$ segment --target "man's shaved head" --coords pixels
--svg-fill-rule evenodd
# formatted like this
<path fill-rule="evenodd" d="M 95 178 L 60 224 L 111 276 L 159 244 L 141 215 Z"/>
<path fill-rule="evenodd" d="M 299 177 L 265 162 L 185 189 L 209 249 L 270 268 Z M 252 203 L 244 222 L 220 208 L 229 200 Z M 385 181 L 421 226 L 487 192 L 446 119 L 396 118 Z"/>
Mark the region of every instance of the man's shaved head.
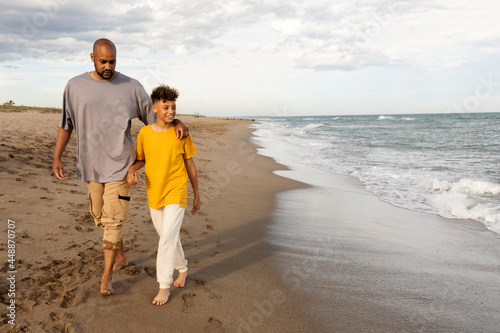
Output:
<path fill-rule="evenodd" d="M 93 53 L 99 52 L 98 51 L 98 49 L 102 47 L 106 48 L 110 48 L 112 50 L 116 53 L 116 48 L 113 42 L 105 38 L 101 38 L 101 39 L 96 40 L 93 46 Z"/>

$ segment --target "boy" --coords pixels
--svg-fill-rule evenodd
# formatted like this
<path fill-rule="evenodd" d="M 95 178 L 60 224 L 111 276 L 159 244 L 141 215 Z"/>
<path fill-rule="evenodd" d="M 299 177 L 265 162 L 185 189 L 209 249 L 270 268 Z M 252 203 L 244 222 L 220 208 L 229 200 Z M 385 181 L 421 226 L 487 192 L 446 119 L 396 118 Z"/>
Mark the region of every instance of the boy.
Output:
<path fill-rule="evenodd" d="M 137 171 L 145 164 L 146 186 L 152 221 L 159 236 L 157 259 L 157 280 L 159 284 L 159 292 L 152 302 L 155 305 L 164 305 L 169 299 L 171 282 L 177 287 L 183 287 L 187 277 L 187 262 L 184 256 L 179 234 L 187 201 L 187 182 L 186 171 L 191 183 L 194 194 L 194 200 L 191 212 L 194 216 L 200 209 L 200 203 L 196 168 L 192 156 L 197 152 L 189 135 L 180 141 L 176 139 L 176 134 L 172 123 L 176 114 L 176 100 L 178 96 L 177 90 L 164 85 L 160 85 L 152 91 L 151 97 L 153 105 L 152 110 L 157 116 L 156 122 L 141 129 L 137 138 L 137 155 L 135 163 L 129 168 L 127 178 L 130 185 L 138 184 L 138 178 Z M 178 278 L 173 282 L 173 277 L 174 268 L 180 272 Z"/>

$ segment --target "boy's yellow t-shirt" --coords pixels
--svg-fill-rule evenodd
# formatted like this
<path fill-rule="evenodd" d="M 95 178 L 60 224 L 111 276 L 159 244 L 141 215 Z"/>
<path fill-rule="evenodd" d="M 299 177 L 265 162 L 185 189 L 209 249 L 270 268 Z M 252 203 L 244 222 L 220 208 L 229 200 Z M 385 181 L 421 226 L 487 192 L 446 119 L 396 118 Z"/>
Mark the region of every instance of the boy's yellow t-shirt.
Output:
<path fill-rule="evenodd" d="M 160 208 L 170 204 L 180 204 L 180 207 L 187 207 L 187 172 L 184 159 L 188 159 L 197 153 L 190 135 L 181 140 L 177 139 L 174 127 L 162 132 L 155 132 L 149 125 L 142 128 L 139 133 L 137 139 L 137 160 L 145 160 L 145 165 L 146 183 L 149 206 L 154 209 Z"/>

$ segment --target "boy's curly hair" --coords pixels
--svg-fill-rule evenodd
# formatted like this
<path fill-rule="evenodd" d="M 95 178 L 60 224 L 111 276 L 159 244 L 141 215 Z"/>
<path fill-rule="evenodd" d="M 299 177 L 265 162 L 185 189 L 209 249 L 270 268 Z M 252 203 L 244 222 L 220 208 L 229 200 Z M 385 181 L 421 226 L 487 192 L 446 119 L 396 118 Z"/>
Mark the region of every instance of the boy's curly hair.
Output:
<path fill-rule="evenodd" d="M 175 89 L 163 84 L 153 89 L 151 96 L 152 102 L 155 103 L 158 101 L 166 102 L 167 101 L 173 101 L 175 102 L 179 95 L 179 93 L 177 89 Z"/>

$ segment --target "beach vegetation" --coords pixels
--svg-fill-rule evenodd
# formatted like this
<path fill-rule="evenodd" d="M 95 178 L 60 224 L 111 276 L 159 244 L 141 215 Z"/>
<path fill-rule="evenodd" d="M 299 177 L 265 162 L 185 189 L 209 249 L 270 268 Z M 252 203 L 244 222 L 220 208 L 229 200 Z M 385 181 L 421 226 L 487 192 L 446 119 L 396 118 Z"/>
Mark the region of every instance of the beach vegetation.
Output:
<path fill-rule="evenodd" d="M 34 111 L 42 113 L 61 113 L 61 109 L 59 108 L 51 107 L 21 106 L 13 105 L 16 104 L 12 101 L 10 101 L 0 105 L 0 112 L 23 112 Z M 8 103 L 11 102 L 13 103 Z"/>

